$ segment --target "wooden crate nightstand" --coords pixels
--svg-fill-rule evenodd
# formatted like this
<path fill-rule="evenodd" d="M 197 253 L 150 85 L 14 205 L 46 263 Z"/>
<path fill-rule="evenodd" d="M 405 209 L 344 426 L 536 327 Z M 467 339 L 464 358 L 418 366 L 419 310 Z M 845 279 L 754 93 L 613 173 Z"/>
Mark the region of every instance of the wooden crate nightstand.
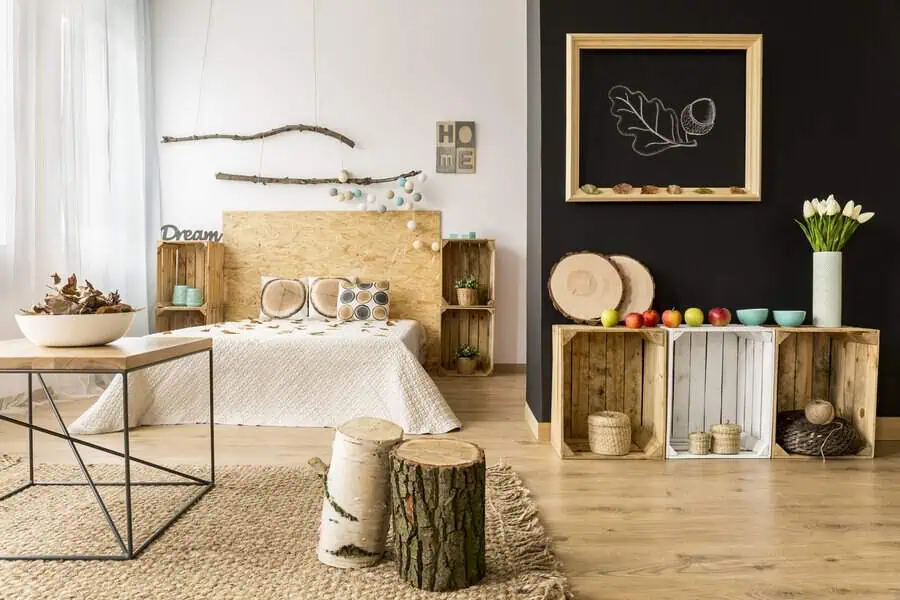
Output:
<path fill-rule="evenodd" d="M 607 328 L 587 325 L 554 325 L 553 330 L 553 370 L 551 428 L 551 445 L 563 459 L 664 459 L 666 421 L 667 365 L 666 331 L 662 328 L 637 330 L 620 327 Z M 588 414 L 606 410 L 623 412 L 632 419 L 632 451 L 624 456 L 605 456 L 591 453 L 588 444 Z"/>
<path fill-rule="evenodd" d="M 832 328 L 798 327 L 799 328 L 776 328 L 777 351 L 776 412 L 803 409 L 811 399 L 827 400 L 833 404 L 837 415 L 849 420 L 866 441 L 866 447 L 856 455 L 830 458 L 874 458 L 876 421 L 879 344 L 879 330 L 848 327 Z M 775 444 L 773 458 L 811 458 L 788 453 Z"/>
<path fill-rule="evenodd" d="M 158 332 L 220 322 L 224 319 L 224 246 L 217 242 L 161 242 L 157 246 L 157 297 L 155 329 Z M 203 290 L 204 305 L 197 307 L 173 306 L 171 301 L 175 285 L 186 285 Z"/>
<path fill-rule="evenodd" d="M 774 359 L 775 333 L 772 328 L 739 326 L 723 327 L 683 327 L 668 330 L 669 352 L 667 458 L 716 459 L 752 458 L 767 459 L 771 457 L 773 442 Z M 738 454 L 689 454 L 688 449 L 688 434 L 695 432 L 710 432 L 712 426 L 725 422 L 736 423 L 742 427 L 741 448 Z"/>
<path fill-rule="evenodd" d="M 479 376 L 489 375 L 493 372 L 494 358 L 495 269 L 495 241 L 490 239 L 443 239 L 442 247 L 441 360 L 440 371 L 442 375 L 459 375 L 456 369 L 456 349 L 462 345 L 471 345 L 479 349 L 479 365 L 474 375 Z M 478 304 L 474 306 L 460 306 L 457 302 L 455 281 L 473 276 L 478 283 Z"/>

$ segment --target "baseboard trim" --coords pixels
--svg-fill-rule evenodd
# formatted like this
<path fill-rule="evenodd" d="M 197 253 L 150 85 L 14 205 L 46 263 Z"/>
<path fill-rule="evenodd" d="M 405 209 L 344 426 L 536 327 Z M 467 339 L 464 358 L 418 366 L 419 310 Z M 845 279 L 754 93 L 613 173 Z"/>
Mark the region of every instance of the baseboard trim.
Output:
<path fill-rule="evenodd" d="M 500 364 L 494 364 L 494 374 L 525 374 L 526 370 L 526 364 L 502 363 Z"/>
<path fill-rule="evenodd" d="M 525 402 L 524 409 L 525 419 L 534 438 L 540 442 L 550 442 L 550 422 L 538 422 L 531 410 L 529 405 Z"/>
<path fill-rule="evenodd" d="M 900 441 L 900 417 L 879 417 L 876 421 L 876 441 Z M 525 404 L 525 419 L 534 437 L 539 441 L 549 441 L 550 437 L 550 422 L 538 422 L 527 404 Z"/>
<path fill-rule="evenodd" d="M 876 419 L 876 441 L 900 441 L 900 417 L 880 417 Z"/>

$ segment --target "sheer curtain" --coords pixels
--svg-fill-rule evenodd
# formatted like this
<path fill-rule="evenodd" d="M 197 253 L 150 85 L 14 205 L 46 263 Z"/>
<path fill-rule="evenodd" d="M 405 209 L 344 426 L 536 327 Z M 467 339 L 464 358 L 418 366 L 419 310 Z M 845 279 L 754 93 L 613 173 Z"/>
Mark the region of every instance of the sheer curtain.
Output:
<path fill-rule="evenodd" d="M 0 339 L 20 336 L 12 316 L 17 308 L 25 307 L 42 297 L 49 273 L 76 273 L 101 288 L 119 289 L 124 299 L 135 306 L 150 307 L 153 291 L 150 283 L 159 209 L 151 85 L 149 0 L 6 0 L 0 19 L 0 248 Z M 140 313 L 130 334 L 141 335 L 148 331 L 151 310 Z M 0 382 L 1 397 L 5 382 Z"/>

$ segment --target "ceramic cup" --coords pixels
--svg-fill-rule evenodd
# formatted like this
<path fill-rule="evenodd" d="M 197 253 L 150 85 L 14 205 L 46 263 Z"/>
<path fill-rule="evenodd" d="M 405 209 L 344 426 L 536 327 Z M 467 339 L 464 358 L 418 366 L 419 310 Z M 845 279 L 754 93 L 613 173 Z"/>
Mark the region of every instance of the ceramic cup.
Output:
<path fill-rule="evenodd" d="M 186 285 L 175 285 L 172 296 L 172 305 L 177 306 L 185 306 L 187 302 L 187 291 L 190 287 Z"/>
<path fill-rule="evenodd" d="M 203 291 L 200 289 L 191 287 L 186 290 L 186 306 L 197 307 L 202 306 L 203 302 Z"/>

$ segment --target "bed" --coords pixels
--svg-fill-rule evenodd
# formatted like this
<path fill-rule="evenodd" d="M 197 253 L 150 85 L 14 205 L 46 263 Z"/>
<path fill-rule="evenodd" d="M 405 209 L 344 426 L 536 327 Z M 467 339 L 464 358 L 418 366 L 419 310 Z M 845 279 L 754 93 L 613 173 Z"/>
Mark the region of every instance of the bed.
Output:
<path fill-rule="evenodd" d="M 219 424 L 316 427 L 335 426 L 358 416 L 382 417 L 398 423 L 408 434 L 443 433 L 460 427 L 460 423 L 425 370 L 436 366 L 440 351 L 441 269 L 440 253 L 430 251 L 432 241 L 441 239 L 440 213 L 436 211 L 397 212 L 245 211 L 224 213 L 226 323 L 195 327 L 159 335 L 208 336 L 214 338 L 215 420 Z M 340 321 L 297 317 L 268 322 L 258 319 L 261 281 L 270 276 L 293 277 L 311 275 L 350 276 L 362 280 L 390 282 L 390 318 L 386 321 Z M 195 357 L 152 368 L 129 378 L 129 426 L 204 422 L 207 418 L 205 357 Z M 78 435 L 121 430 L 121 381 L 115 380 L 100 397 L 69 429 Z M 417 221 L 414 229 L 407 226 L 410 219 Z M 160 290 L 162 300 L 172 291 Z M 414 247 L 415 238 L 427 243 Z"/>
<path fill-rule="evenodd" d="M 416 356 L 427 346 L 423 328 L 414 320 L 397 320 L 382 324 L 358 321 L 273 320 L 268 322 L 249 320 L 183 329 L 166 335 L 214 338 L 215 420 L 218 424 L 310 427 L 335 426 L 358 416 L 380 417 L 397 423 L 408 433 L 442 433 L 457 429 L 461 425 Z M 207 421 L 208 375 L 205 356 L 199 355 L 137 372 L 130 377 L 129 426 L 197 423 Z M 117 377 L 99 399 L 69 427 L 73 434 L 91 434 L 122 430 L 121 380 Z"/>

